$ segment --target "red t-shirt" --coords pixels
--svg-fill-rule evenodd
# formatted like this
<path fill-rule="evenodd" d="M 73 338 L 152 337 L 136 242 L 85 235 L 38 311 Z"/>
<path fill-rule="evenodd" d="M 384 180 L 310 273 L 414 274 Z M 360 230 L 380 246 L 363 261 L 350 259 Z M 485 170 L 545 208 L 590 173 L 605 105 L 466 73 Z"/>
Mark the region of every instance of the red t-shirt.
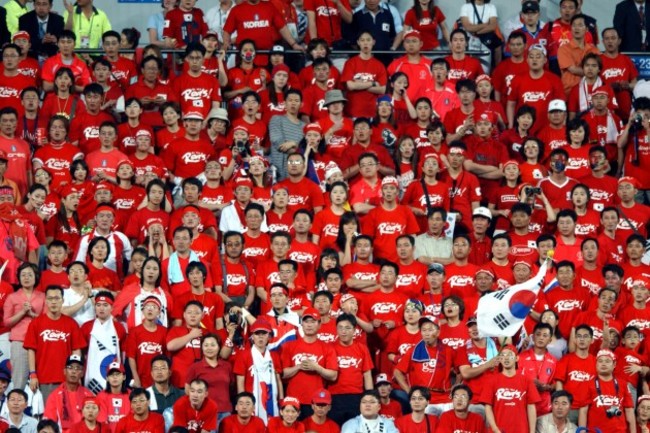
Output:
<path fill-rule="evenodd" d="M 434 432 L 438 424 L 438 418 L 433 415 L 425 415 L 426 418 L 419 422 L 414 421 L 411 414 L 402 416 L 395 421 L 395 425 L 400 433 L 411 433 Z"/>
<path fill-rule="evenodd" d="M 398 263 L 400 271 L 395 285 L 395 289 L 409 298 L 418 298 L 422 293 L 426 285 L 427 266 L 416 260 L 413 260 L 410 264 L 406 265 L 401 262 Z"/>
<path fill-rule="evenodd" d="M 163 37 L 173 38 L 176 39 L 178 48 L 184 48 L 188 42 L 200 42 L 201 38 L 209 30 L 202 10 L 198 8 L 193 8 L 189 11 L 182 10 L 179 8 L 174 8 L 165 14 L 165 19 L 163 33 Z"/>
<path fill-rule="evenodd" d="M 513 377 L 509 377 L 502 374 L 494 374 L 487 380 L 479 401 L 482 403 L 491 405 L 497 426 L 504 432 L 520 432 L 528 430 L 528 425 L 527 404 L 535 404 L 540 401 L 540 397 L 533 381 L 518 372 Z"/>
<path fill-rule="evenodd" d="M 205 329 L 209 329 L 212 333 L 216 331 L 215 324 L 217 318 L 223 318 L 225 308 L 223 300 L 219 295 L 213 292 L 206 292 L 202 295 L 196 295 L 190 291 L 179 295 L 174 302 L 174 312 L 172 313 L 172 317 L 179 318 L 183 317 L 183 311 L 186 304 L 190 301 L 200 301 L 204 308 L 204 315 L 200 325 Z"/>
<path fill-rule="evenodd" d="M 423 43 L 421 50 L 428 51 L 436 48 L 440 46 L 440 43 L 438 39 L 438 32 L 440 24 L 444 22 L 446 18 L 444 14 L 437 5 L 433 7 L 433 17 L 426 9 L 421 11 L 421 19 L 417 18 L 414 8 L 409 9 L 406 13 L 404 20 L 404 24 L 419 32 Z"/>
<path fill-rule="evenodd" d="M 405 234 L 415 235 L 420 232 L 420 228 L 414 215 L 408 207 L 403 205 L 397 205 L 394 209 L 388 210 L 381 205 L 371 210 L 362 221 L 362 232 L 371 236 L 375 239 L 373 246 L 373 252 L 374 258 L 381 258 L 390 260 L 394 262 L 398 260 L 395 244 L 398 237 Z"/>
<path fill-rule="evenodd" d="M 268 233 L 261 233 L 260 236 L 254 238 L 250 236 L 248 230 L 244 234 L 244 248 L 242 252 L 242 257 L 254 268 L 262 261 L 268 260 L 271 256 L 270 245 L 270 238 Z"/>
<path fill-rule="evenodd" d="M 340 427 L 335 422 L 328 418 L 323 424 L 318 424 L 314 421 L 311 416 L 302 421 L 306 431 L 312 431 L 318 433 L 340 433 Z"/>
<path fill-rule="evenodd" d="M 282 362 L 283 368 L 291 367 L 299 364 L 304 360 L 312 360 L 318 363 L 321 367 L 332 370 L 338 370 L 337 356 L 332 346 L 317 340 L 311 344 L 302 339 L 285 343 L 282 350 Z M 303 404 L 311 404 L 311 400 L 315 391 L 323 387 L 325 382 L 321 376 L 314 372 L 309 372 L 300 370 L 296 375 L 289 379 L 286 394 L 296 397 Z"/>
<path fill-rule="evenodd" d="M 571 328 L 574 324 L 577 316 L 588 307 L 590 297 L 587 291 L 581 287 L 575 286 L 570 290 L 565 290 L 558 287 L 545 293 L 546 299 L 550 308 L 558 314 L 560 321 L 558 326 L 560 331 L 563 336 L 569 336 Z"/>
<path fill-rule="evenodd" d="M 161 155 L 166 167 L 176 176 L 184 179 L 190 177 L 195 177 L 204 172 L 206 162 L 217 155 L 210 142 L 204 138 L 200 138 L 196 140 L 190 140 L 185 137 L 181 137 L 171 142 L 163 154 Z"/>
<path fill-rule="evenodd" d="M 356 279 L 364 281 L 378 281 L 380 267 L 372 263 L 364 264 L 355 261 L 342 267 L 344 282 L 350 279 Z M 365 293 L 354 289 L 348 288 L 348 291 L 353 294 L 356 298 L 362 302 L 369 295 Z"/>
<path fill-rule="evenodd" d="M 257 50 L 270 50 L 274 44 L 279 38 L 279 30 L 286 25 L 281 13 L 271 3 L 265 2 L 259 2 L 254 5 L 246 1 L 234 6 L 228 15 L 226 22 L 224 26 L 224 31 L 232 35 L 236 30 L 237 34 L 237 41 L 240 42 L 249 39 L 254 40 Z"/>
<path fill-rule="evenodd" d="M 217 79 L 213 76 L 203 73 L 201 73 L 198 77 L 194 77 L 189 74 L 185 74 L 178 77 L 172 84 L 172 91 L 180 105 L 183 113 L 195 111 L 201 112 L 206 119 L 213 104 L 221 101 L 220 87 Z"/>
<path fill-rule="evenodd" d="M 547 124 L 547 120 L 548 104 L 555 99 L 565 99 L 563 87 L 560 78 L 550 72 L 545 71 L 541 77 L 536 79 L 532 78 L 529 73 L 524 73 L 515 77 L 512 81 L 510 92 L 507 97 L 508 101 L 516 101 L 516 111 L 524 104 L 531 106 L 536 109 L 537 118 L 533 127 L 535 131 L 540 129 Z"/>
<path fill-rule="evenodd" d="M 507 103 L 507 96 L 510 90 L 512 81 L 516 75 L 528 73 L 529 69 L 528 63 L 525 59 L 519 63 L 515 63 L 511 58 L 507 58 L 498 64 L 493 70 L 491 75 L 492 79 L 492 84 L 495 90 L 500 93 L 500 101 L 504 107 Z"/>
<path fill-rule="evenodd" d="M 587 386 L 588 388 L 587 403 L 588 407 L 587 428 L 592 429 L 598 428 L 609 433 L 624 433 L 628 431 L 628 428 L 625 416 L 615 417 L 607 417 L 606 410 L 611 406 L 618 406 L 622 412 L 629 408 L 635 408 L 625 379 L 619 377 L 612 380 L 606 380 L 598 379 L 600 387 L 600 392 L 596 387 L 596 380 L 590 381 Z M 619 384 L 617 388 L 615 385 L 615 381 Z"/>
<path fill-rule="evenodd" d="M 217 427 L 217 416 L 218 408 L 216 403 L 207 396 L 199 410 L 191 406 L 189 395 L 181 396 L 176 402 L 173 407 L 174 421 L 174 425 L 183 426 L 187 428 L 190 433 L 200 433 L 203 431 L 214 431 Z"/>
<path fill-rule="evenodd" d="M 176 97 L 170 85 L 162 83 L 158 81 L 151 87 L 142 80 L 139 80 L 126 88 L 124 98 L 127 100 L 134 97 L 140 100 L 145 97 L 155 98 L 159 96 L 163 97 L 166 101 L 176 101 Z M 140 118 L 141 123 L 150 127 L 164 127 L 163 119 L 156 104 L 145 104 L 143 108 L 143 112 Z"/>
<path fill-rule="evenodd" d="M 542 191 L 547 198 L 553 208 L 560 209 L 574 209 L 570 198 L 571 189 L 579 182 L 569 177 L 566 178 L 563 184 L 556 184 L 549 176 L 540 181 L 538 185 L 542 190 Z"/>
<path fill-rule="evenodd" d="M 311 180 L 303 176 L 297 183 L 288 178 L 276 185 L 276 188 L 287 188 L 289 195 L 289 200 L 287 208 L 288 213 L 292 215 L 299 209 L 305 209 L 313 212 L 316 207 L 324 208 L 324 201 L 322 192 L 317 184 Z"/>
<path fill-rule="evenodd" d="M 455 60 L 451 54 L 445 57 L 450 67 L 448 75 L 448 79 L 454 86 L 460 79 L 466 79 L 475 80 L 480 75 L 484 73 L 483 69 L 479 60 L 469 55 L 464 56 L 463 60 Z"/>
<path fill-rule="evenodd" d="M 49 171 L 52 177 L 52 181 L 49 188 L 56 190 L 62 182 L 71 182 L 70 167 L 72 161 L 83 158 L 83 154 L 78 147 L 66 142 L 60 145 L 56 145 L 49 143 L 43 147 L 36 149 L 32 162 L 40 164 Z"/>
<path fill-rule="evenodd" d="M 133 413 L 130 413 L 119 421 L 115 429 L 114 433 L 130 433 L 134 432 L 145 433 L 159 433 L 165 431 L 165 422 L 162 415 L 150 411 L 146 420 L 142 421 L 135 420 Z"/>
<path fill-rule="evenodd" d="M 614 205 L 618 186 L 617 179 L 611 176 L 604 176 L 601 178 L 596 178 L 591 174 L 581 179 L 581 183 L 582 183 L 589 187 L 590 193 L 589 207 L 598 212 L 602 211 L 606 207 Z"/>
<path fill-rule="evenodd" d="M 320 237 L 318 246 L 322 250 L 326 248 L 336 248 L 336 240 L 339 230 L 340 215 L 336 215 L 330 208 L 326 208 L 315 215 L 312 227 L 310 231 L 312 234 Z"/>
<path fill-rule="evenodd" d="M 469 433 L 485 433 L 486 431 L 485 421 L 480 415 L 468 411 L 466 419 L 459 418 L 453 410 L 450 410 L 441 414 L 436 432 L 437 433 L 454 433 L 458 432 Z"/>
<path fill-rule="evenodd" d="M 556 368 L 554 379 L 562 382 L 564 389 L 572 394 L 574 399 L 572 405 L 572 409 L 578 409 L 588 404 L 588 388 L 587 384 L 593 381 L 596 376 L 596 359 L 594 355 L 588 353 L 587 358 L 583 359 L 579 357 L 574 353 L 569 353 L 561 358 Z"/>
<path fill-rule="evenodd" d="M 377 82 L 381 86 L 385 85 L 387 81 L 386 69 L 382 63 L 373 57 L 367 60 L 362 59 L 360 56 L 355 56 L 346 61 L 341 77 L 342 82 L 354 81 L 373 82 Z M 355 118 L 360 117 L 373 118 L 376 113 L 376 103 L 377 95 L 366 90 L 354 91 L 348 90 L 347 95 L 348 101 L 345 108 L 348 116 Z"/>
<path fill-rule="evenodd" d="M 131 239 L 136 239 L 138 243 L 143 243 L 147 233 L 146 228 L 150 222 L 155 221 L 159 222 L 166 230 L 169 226 L 169 214 L 162 210 L 153 211 L 146 208 L 142 208 L 134 213 L 130 219 L 124 231 L 124 234 Z"/>
<path fill-rule="evenodd" d="M 19 73 L 15 76 L 11 77 L 6 77 L 2 71 L 0 89 L 0 106 L 7 107 L 11 107 L 17 110 L 18 113 L 23 113 L 24 111 L 21 101 L 21 93 L 26 87 L 36 86 L 36 82 L 34 78 L 23 75 Z"/>
<path fill-rule="evenodd" d="M 180 349 L 169 353 L 172 359 L 172 384 L 179 388 L 183 388 L 185 384 L 185 377 L 190 366 L 195 362 L 202 358 L 200 341 L 200 337 L 193 339 Z M 172 327 L 168 332 L 166 338 L 166 344 L 175 339 L 189 334 L 190 330 L 186 325 Z M 202 329 L 204 335 L 208 330 Z"/>
<path fill-rule="evenodd" d="M 266 427 L 263 420 L 256 416 L 252 416 L 247 424 L 241 424 L 238 418 L 238 415 L 234 414 L 227 417 L 222 420 L 219 425 L 219 433 L 258 433 L 266 431 Z"/>
<path fill-rule="evenodd" d="M 419 346 L 412 347 L 401 359 L 395 368 L 407 376 L 410 386 L 423 386 L 441 391 L 431 393 L 430 403 L 449 403 L 449 397 L 450 381 L 449 377 L 452 367 L 453 356 L 452 351 L 446 346 L 439 342 L 435 347 L 424 346 L 429 357 L 429 361 L 419 361 L 413 360 L 414 352 Z"/>
<path fill-rule="evenodd" d="M 167 328 L 158 325 L 155 331 L 151 332 L 145 329 L 142 324 L 131 329 L 128 333 L 124 349 L 126 356 L 135 360 L 137 367 L 137 371 L 143 388 L 147 388 L 152 385 L 153 381 L 151 374 L 151 362 L 154 357 L 166 353 L 166 342 Z"/>
<path fill-rule="evenodd" d="M 31 321 L 25 335 L 24 348 L 34 350 L 36 354 L 36 369 L 40 384 L 55 384 L 64 382 L 63 372 L 67 358 L 72 354 L 73 350 L 86 348 L 86 343 L 78 325 L 72 318 L 62 315 L 59 319 L 53 320 L 46 314 L 42 314 Z"/>

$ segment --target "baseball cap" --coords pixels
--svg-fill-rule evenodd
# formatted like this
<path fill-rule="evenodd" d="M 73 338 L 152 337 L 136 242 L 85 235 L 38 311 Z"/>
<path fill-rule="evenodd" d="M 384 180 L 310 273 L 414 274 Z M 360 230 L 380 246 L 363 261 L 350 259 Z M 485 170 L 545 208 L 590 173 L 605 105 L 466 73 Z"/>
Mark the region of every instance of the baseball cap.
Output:
<path fill-rule="evenodd" d="M 2 368 L 0 370 L 0 381 L 2 381 L 11 382 L 12 378 L 11 375 L 6 369 Z"/>
<path fill-rule="evenodd" d="M 399 188 L 399 183 L 396 177 L 392 176 L 387 176 L 383 178 L 381 183 L 381 187 L 388 185 L 392 185 L 398 188 Z"/>
<path fill-rule="evenodd" d="M 515 346 L 511 344 L 508 344 L 501 348 L 500 353 L 506 350 L 510 350 L 511 351 L 516 355 L 518 354 L 518 352 Z"/>
<path fill-rule="evenodd" d="M 439 274 L 444 274 L 445 270 L 444 266 L 440 263 L 434 262 L 436 263 L 431 263 L 428 267 L 427 274 L 429 274 L 435 272 Z"/>
<path fill-rule="evenodd" d="M 545 56 L 547 55 L 547 51 L 545 47 L 542 45 L 538 43 L 530 46 L 528 49 L 529 52 L 534 50 L 538 50 L 542 52 L 544 55 Z"/>
<path fill-rule="evenodd" d="M 285 48 L 281 45 L 274 45 L 271 50 L 270 53 L 271 54 L 284 54 L 285 52 Z"/>
<path fill-rule="evenodd" d="M 12 41 L 16 41 L 18 39 L 23 39 L 30 40 L 30 34 L 26 31 L 22 30 L 13 34 L 12 39 Z"/>
<path fill-rule="evenodd" d="M 183 114 L 183 120 L 190 120 L 190 119 L 203 121 L 204 117 L 202 113 L 194 111 L 190 112 L 188 112 Z"/>
<path fill-rule="evenodd" d="M 616 359 L 616 355 L 610 350 L 606 349 L 602 349 L 597 352 L 597 356 L 596 357 L 597 359 L 603 356 L 608 357 L 614 361 L 615 363 Z"/>
<path fill-rule="evenodd" d="M 137 131 L 135 135 L 136 138 L 143 136 L 151 138 L 152 136 L 151 132 L 147 129 L 142 128 Z"/>
<path fill-rule="evenodd" d="M 119 362 L 115 361 L 108 365 L 107 373 L 109 373 L 109 374 L 113 371 L 118 371 L 122 373 L 126 372 L 125 371 L 124 366 Z"/>
<path fill-rule="evenodd" d="M 300 410 L 300 402 L 297 398 L 290 396 L 286 397 L 280 401 L 280 407 L 281 407 L 291 406 L 298 410 Z"/>
<path fill-rule="evenodd" d="M 356 299 L 352 294 L 346 293 L 348 294 L 343 294 L 340 299 L 340 304 L 342 304 L 352 299 Z"/>
<path fill-rule="evenodd" d="M 321 320 L 321 316 L 319 312 L 315 308 L 311 307 L 305 310 L 302 316 L 302 318 L 303 322 L 305 318 L 311 318 L 314 320 L 319 321 Z"/>
<path fill-rule="evenodd" d="M 492 216 L 490 210 L 486 207 L 477 207 L 473 212 L 472 217 L 483 217 L 489 219 L 487 220 L 492 220 Z"/>
<path fill-rule="evenodd" d="M 84 364 L 80 355 L 72 354 L 74 355 L 71 355 L 67 358 L 65 366 L 67 367 L 73 364 L 73 363 L 77 363 L 83 366 Z"/>
<path fill-rule="evenodd" d="M 628 183 L 635 187 L 636 189 L 640 189 L 640 184 L 638 180 L 634 177 L 630 176 L 624 176 L 620 178 L 619 177 L 618 183 L 619 185 L 623 183 Z"/>
<path fill-rule="evenodd" d="M 467 319 L 466 324 L 468 326 L 475 324 L 477 324 L 477 318 L 476 316 L 472 316 Z"/>
<path fill-rule="evenodd" d="M 208 30 L 204 35 L 203 38 L 214 37 L 218 39 L 218 34 L 216 31 L 212 30 Z"/>
<path fill-rule="evenodd" d="M 475 273 L 475 276 L 479 275 L 481 273 L 485 273 L 489 275 L 493 278 L 496 278 L 494 273 L 490 267 L 485 266 L 477 269 Z"/>
<path fill-rule="evenodd" d="M 428 315 L 420 318 L 418 323 L 419 323 L 420 328 L 424 323 L 429 322 L 427 323 L 432 323 L 438 327 L 439 327 L 439 323 L 437 318 L 433 316 Z"/>
<path fill-rule="evenodd" d="M 235 189 L 240 186 L 244 186 L 248 187 L 252 192 L 253 188 L 253 183 L 251 179 L 247 177 L 241 176 L 235 180 Z"/>
<path fill-rule="evenodd" d="M 375 385 L 377 386 L 383 384 L 389 384 L 391 383 L 389 379 L 388 380 L 388 375 L 384 373 L 381 373 L 377 375 L 375 379 Z"/>
<path fill-rule="evenodd" d="M 527 1 L 522 4 L 522 13 L 536 12 L 540 12 L 540 7 L 538 2 L 536 1 Z"/>
<path fill-rule="evenodd" d="M 315 392 L 315 393 L 312 398 L 312 403 L 317 404 L 328 404 L 328 405 L 332 403 L 332 397 L 329 391 L 325 389 L 320 389 Z"/>
<path fill-rule="evenodd" d="M 269 334 L 273 332 L 273 330 L 269 322 L 264 319 L 257 319 L 250 327 L 249 329 L 250 333 L 254 333 L 260 331 L 265 331 L 269 333 Z"/>
<path fill-rule="evenodd" d="M 550 101 L 547 112 L 560 111 L 567 111 L 566 101 L 559 99 L 555 99 L 551 101 Z"/>
<path fill-rule="evenodd" d="M 403 39 L 405 40 L 412 37 L 416 38 L 420 40 L 422 39 L 420 32 L 417 30 L 410 30 L 405 34 Z"/>

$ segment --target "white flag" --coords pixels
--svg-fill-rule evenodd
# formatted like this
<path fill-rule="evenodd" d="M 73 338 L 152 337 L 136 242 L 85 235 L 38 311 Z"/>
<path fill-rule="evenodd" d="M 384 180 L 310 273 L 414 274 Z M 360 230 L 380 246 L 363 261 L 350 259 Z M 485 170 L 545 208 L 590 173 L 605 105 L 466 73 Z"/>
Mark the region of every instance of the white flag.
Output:
<path fill-rule="evenodd" d="M 545 261 L 535 277 L 523 283 L 512 286 L 506 289 L 490 293 L 480 298 L 477 313 L 477 324 L 479 332 L 482 337 L 513 337 L 523 324 L 525 319 L 535 302 L 547 271 L 547 261 Z"/>

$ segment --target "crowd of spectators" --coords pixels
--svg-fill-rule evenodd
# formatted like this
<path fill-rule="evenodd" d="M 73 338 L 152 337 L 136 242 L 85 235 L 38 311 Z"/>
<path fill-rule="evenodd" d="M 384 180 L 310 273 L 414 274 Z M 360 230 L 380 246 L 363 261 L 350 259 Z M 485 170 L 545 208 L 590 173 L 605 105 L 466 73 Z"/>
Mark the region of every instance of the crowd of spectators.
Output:
<path fill-rule="evenodd" d="M 636 90 L 638 71 L 626 52 L 649 50 L 647 0 L 625 0 L 609 5 L 613 21 L 601 24 L 581 11 L 582 0 L 562 0 L 544 23 L 537 0 L 512 0 L 514 16 L 507 17 L 487 0 L 469 0 L 452 11 L 433 0 L 416 0 L 405 10 L 380 0 L 223 0 L 202 10 L 195 0 L 161 0 L 162 10 L 147 21 L 148 45 L 136 27 L 113 31 L 109 20 L 128 11 L 127 4 L 103 12 L 91 0 L 63 1 L 64 14 L 54 13 L 52 0 L 9 0 L 0 10 L 0 317 L 0 432 L 45 433 L 245 433 L 249 432 L 400 433 L 574 433 L 579 426 L 608 433 L 650 433 L 650 254 L 646 254 L 650 209 L 650 97 Z M 483 337 L 476 318 L 480 297 L 531 280 L 546 260 L 550 265 L 521 329 L 514 336 Z"/>

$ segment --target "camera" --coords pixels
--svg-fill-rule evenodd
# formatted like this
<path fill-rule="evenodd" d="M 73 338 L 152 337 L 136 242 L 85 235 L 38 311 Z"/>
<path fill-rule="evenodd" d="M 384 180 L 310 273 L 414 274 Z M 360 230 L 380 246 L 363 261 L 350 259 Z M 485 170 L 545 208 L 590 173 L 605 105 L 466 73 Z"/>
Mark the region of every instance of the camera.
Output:
<path fill-rule="evenodd" d="M 240 320 L 239 319 L 239 315 L 236 313 L 229 313 L 229 323 L 233 323 L 238 324 Z"/>
<path fill-rule="evenodd" d="M 244 158 L 245 157 L 250 156 L 250 150 L 248 142 L 242 141 L 236 141 L 234 146 L 238 149 L 240 157 Z"/>
<path fill-rule="evenodd" d="M 611 406 L 606 410 L 606 414 L 607 418 L 609 418 L 618 417 L 622 415 L 622 412 L 619 406 Z"/>
<path fill-rule="evenodd" d="M 524 191 L 525 191 L 526 196 L 530 197 L 531 196 L 536 195 L 540 195 L 542 191 L 541 192 L 541 188 L 537 187 L 526 187 Z"/>

